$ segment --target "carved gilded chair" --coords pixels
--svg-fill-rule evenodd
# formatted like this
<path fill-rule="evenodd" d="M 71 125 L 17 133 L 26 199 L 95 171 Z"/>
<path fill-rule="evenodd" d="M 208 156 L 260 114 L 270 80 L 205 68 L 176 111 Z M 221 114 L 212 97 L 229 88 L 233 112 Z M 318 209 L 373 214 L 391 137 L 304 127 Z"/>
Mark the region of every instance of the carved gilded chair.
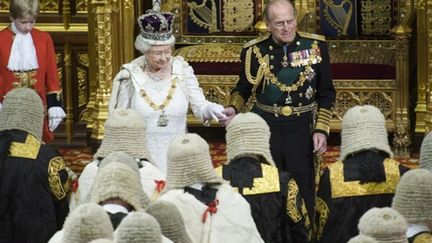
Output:
<path fill-rule="evenodd" d="M 332 72 L 337 93 L 337 98 L 331 128 L 332 132 L 340 132 L 341 120 L 346 110 L 355 105 L 370 104 L 379 107 L 386 117 L 386 125 L 393 138 L 395 154 L 402 156 L 409 156 L 409 152 L 411 128 L 409 118 L 408 83 L 410 26 L 414 7 L 412 2 L 392 0 L 298 0 L 294 2 L 298 13 L 298 26 L 301 31 L 324 34 L 327 38 L 332 64 Z M 243 44 L 259 35 L 259 28 L 263 7 L 268 0 L 167 0 L 162 7 L 163 10 L 173 11 L 176 15 L 175 30 L 177 49 L 177 54 L 182 56 L 192 65 L 208 99 L 223 104 L 229 100 L 229 92 L 236 82 L 240 67 L 239 55 Z M 191 117 L 188 122 L 192 125 L 199 123 Z"/>

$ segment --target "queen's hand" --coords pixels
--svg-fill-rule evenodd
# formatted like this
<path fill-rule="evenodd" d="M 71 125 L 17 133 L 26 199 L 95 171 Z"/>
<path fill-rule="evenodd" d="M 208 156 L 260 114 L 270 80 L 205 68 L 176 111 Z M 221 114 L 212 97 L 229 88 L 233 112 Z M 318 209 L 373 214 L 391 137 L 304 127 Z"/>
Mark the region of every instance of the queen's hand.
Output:
<path fill-rule="evenodd" d="M 214 120 L 219 123 L 219 119 L 221 119 L 225 118 L 225 114 L 224 114 L 221 112 L 225 109 L 224 108 L 222 105 L 214 103 L 209 103 L 204 111 L 203 117 L 204 121 L 209 121 L 213 119 Z"/>

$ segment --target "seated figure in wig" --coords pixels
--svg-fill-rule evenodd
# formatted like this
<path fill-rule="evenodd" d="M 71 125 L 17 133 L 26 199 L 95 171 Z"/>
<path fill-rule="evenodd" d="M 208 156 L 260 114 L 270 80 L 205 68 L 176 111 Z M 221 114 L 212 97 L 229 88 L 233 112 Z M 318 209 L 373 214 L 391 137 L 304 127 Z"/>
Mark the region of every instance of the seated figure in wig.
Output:
<path fill-rule="evenodd" d="M 167 183 L 165 188 L 158 200 L 168 201 L 174 204 L 179 210 L 184 220 L 187 233 L 193 243 L 199 243 L 203 242 L 212 243 L 259 243 L 263 242 L 251 215 L 251 210 L 247 201 L 228 184 L 224 182 L 222 178 L 217 175 L 213 167 L 209 151 L 209 146 L 205 140 L 198 135 L 192 133 L 175 138 L 170 144 L 168 148 L 168 158 Z"/>
<path fill-rule="evenodd" d="M 156 198 L 159 194 L 165 184 L 165 176 L 153 163 L 147 149 L 147 141 L 145 137 L 146 124 L 140 115 L 136 111 L 129 109 L 119 109 L 110 113 L 105 124 L 105 134 L 100 147 L 94 155 L 94 161 L 87 164 L 79 178 L 78 189 L 72 193 L 70 204 L 71 211 L 77 205 L 88 201 L 90 192 L 94 179 L 103 160 L 112 161 L 118 161 L 126 163 L 132 160 L 130 163 L 135 163 L 139 170 L 141 182 L 144 192 L 151 198 Z"/>
<path fill-rule="evenodd" d="M 390 207 L 396 187 L 402 174 L 408 169 L 392 158 L 393 154 L 389 145 L 384 116 L 378 108 L 370 105 L 352 107 L 347 111 L 342 120 L 342 124 L 340 156 L 338 161 L 328 166 L 321 176 L 316 201 L 316 238 L 318 243 L 344 243 L 358 234 L 357 224 L 359 219 L 365 212 L 374 207 Z"/>
<path fill-rule="evenodd" d="M 249 203 L 251 205 L 252 215 L 259 231 L 264 241 L 273 243 L 310 242 L 312 234 L 309 219 L 304 201 L 299 191 L 299 187 L 291 174 L 280 170 L 275 165 L 270 152 L 270 130 L 265 120 L 255 113 L 238 113 L 228 125 L 226 135 L 228 164 L 216 168 L 217 173 L 230 182 Z"/>

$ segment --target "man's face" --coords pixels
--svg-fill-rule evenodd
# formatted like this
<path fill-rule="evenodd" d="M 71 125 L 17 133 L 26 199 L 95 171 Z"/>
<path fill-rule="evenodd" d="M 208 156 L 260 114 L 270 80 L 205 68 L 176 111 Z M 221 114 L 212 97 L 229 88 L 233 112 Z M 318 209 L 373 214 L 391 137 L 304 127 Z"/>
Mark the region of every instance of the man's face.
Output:
<path fill-rule="evenodd" d="M 268 29 L 272 34 L 274 39 L 279 42 L 283 44 L 291 42 L 294 40 L 296 33 L 297 26 L 296 17 L 292 5 L 286 2 L 279 2 L 274 5 L 270 6 L 268 10 L 268 19 L 269 17 Z"/>

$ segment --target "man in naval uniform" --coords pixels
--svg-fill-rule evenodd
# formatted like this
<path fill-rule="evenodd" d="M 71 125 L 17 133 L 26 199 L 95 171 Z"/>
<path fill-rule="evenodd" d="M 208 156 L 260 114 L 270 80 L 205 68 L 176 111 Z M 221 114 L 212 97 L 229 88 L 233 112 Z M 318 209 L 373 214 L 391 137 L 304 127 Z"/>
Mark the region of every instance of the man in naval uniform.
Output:
<path fill-rule="evenodd" d="M 304 197 L 309 216 L 313 219 L 315 188 L 314 153 L 323 153 L 326 149 L 332 111 L 335 99 L 335 91 L 332 81 L 329 57 L 324 37 L 319 35 L 297 32 L 296 12 L 293 4 L 288 0 L 275 0 L 269 2 L 264 10 L 265 19 L 269 33 L 245 44 L 241 54 L 242 65 L 238 83 L 231 92 L 231 96 L 228 107 L 224 111 L 228 118 L 220 119 L 221 125 L 226 126 L 237 113 L 250 110 L 258 114 L 268 123 L 271 132 L 270 145 L 272 156 L 277 167 L 283 171 L 288 171 L 296 180 Z"/>

